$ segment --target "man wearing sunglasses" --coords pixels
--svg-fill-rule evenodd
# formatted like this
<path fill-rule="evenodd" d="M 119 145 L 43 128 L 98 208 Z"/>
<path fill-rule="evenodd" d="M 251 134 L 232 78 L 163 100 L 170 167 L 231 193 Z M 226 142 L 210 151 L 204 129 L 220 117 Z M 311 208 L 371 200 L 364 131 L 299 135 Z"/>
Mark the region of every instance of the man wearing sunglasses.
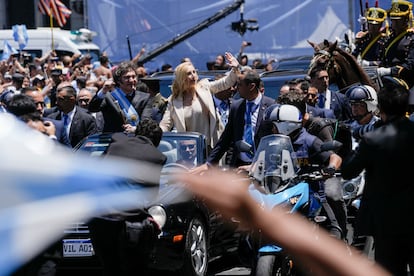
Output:
<path fill-rule="evenodd" d="M 177 160 L 177 163 L 184 165 L 189 168 L 194 168 L 197 164 L 197 149 L 196 140 L 188 139 L 190 140 L 183 140 L 179 142 L 179 149 L 178 147 L 179 153 L 179 160 Z"/>
<path fill-rule="evenodd" d="M 32 86 L 33 87 L 28 87 L 22 88 L 21 93 L 26 95 L 32 98 L 36 105 L 36 109 L 40 114 L 41 117 L 46 121 L 52 122 L 54 124 L 56 131 L 55 133 L 56 139 L 60 143 L 66 146 L 71 147 L 71 145 L 63 124 L 63 121 L 50 118 L 46 118 L 44 115 L 45 105 L 44 98 L 42 94 L 37 88 Z"/>
<path fill-rule="evenodd" d="M 77 96 L 77 105 L 83 108 L 95 118 L 97 128 L 97 132 L 100 133 L 103 131 L 104 123 L 104 119 L 103 115 L 101 111 L 95 112 L 89 112 L 88 108 L 91 100 L 95 95 L 97 93 L 93 92 L 90 88 L 82 88 L 79 92 Z"/>

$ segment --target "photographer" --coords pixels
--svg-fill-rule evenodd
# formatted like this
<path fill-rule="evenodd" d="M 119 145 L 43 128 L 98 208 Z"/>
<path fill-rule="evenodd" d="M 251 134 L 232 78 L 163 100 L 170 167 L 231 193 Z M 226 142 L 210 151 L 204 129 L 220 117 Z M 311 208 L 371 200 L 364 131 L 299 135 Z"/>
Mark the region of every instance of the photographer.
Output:
<path fill-rule="evenodd" d="M 248 66 L 248 56 L 243 54 L 245 47 L 251 46 L 252 44 L 251 42 L 243 41 L 241 45 L 240 50 L 237 56 L 237 58 L 241 66 Z"/>

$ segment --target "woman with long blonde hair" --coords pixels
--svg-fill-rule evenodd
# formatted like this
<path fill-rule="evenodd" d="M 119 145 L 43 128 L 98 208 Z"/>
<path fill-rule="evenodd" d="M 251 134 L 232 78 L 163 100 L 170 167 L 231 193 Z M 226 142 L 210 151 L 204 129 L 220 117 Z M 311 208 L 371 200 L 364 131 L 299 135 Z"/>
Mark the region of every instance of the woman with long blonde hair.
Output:
<path fill-rule="evenodd" d="M 172 85 L 172 93 L 168 100 L 168 106 L 159 125 L 163 131 L 170 131 L 174 128 L 177 132 L 186 132 L 190 131 L 202 133 L 206 136 L 206 141 L 210 149 L 214 147 L 225 127 L 218 116 L 217 116 L 212 94 L 225 90 L 233 86 L 238 81 L 238 71 L 239 63 L 235 57 L 230 53 L 225 53 L 226 60 L 233 69 L 224 77 L 214 81 L 210 81 L 206 79 L 199 80 L 197 72 L 195 68 L 191 62 L 184 62 L 177 66 L 175 70 L 175 78 Z"/>

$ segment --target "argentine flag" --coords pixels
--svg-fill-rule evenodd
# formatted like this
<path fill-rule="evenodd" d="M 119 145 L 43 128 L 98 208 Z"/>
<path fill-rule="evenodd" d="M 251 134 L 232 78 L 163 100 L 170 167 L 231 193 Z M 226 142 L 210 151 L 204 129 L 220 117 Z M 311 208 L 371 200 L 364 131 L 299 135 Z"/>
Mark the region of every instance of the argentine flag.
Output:
<path fill-rule="evenodd" d="M 24 49 L 27 44 L 28 40 L 28 36 L 27 32 L 26 25 L 13 25 L 12 27 L 14 40 L 19 43 L 19 48 L 20 50 Z"/>
<path fill-rule="evenodd" d="M 126 210 L 148 206 L 157 195 L 158 188 L 138 185 L 125 184 L 125 178 L 157 183 L 160 167 L 141 162 L 135 162 L 123 159 L 92 157 L 81 152 L 75 153 L 53 141 L 43 134 L 30 128 L 10 114 L 6 113 L 0 113 L 0 174 L 2 178 L 0 185 L 0 275 L 10 275 L 19 267 L 44 250 L 53 243 L 61 238 L 66 225 L 117 210 Z"/>
<path fill-rule="evenodd" d="M 2 57 L 3 62 L 5 60 L 9 60 L 10 55 L 17 54 L 18 52 L 17 50 L 12 47 L 8 41 L 9 40 L 4 40 L 3 50 Z"/>

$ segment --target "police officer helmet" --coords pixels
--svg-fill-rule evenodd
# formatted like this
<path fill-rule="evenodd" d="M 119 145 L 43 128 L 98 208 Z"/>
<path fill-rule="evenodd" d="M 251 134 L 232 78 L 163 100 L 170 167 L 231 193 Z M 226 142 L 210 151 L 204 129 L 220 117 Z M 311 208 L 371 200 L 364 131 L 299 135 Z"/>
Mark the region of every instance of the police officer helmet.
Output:
<path fill-rule="evenodd" d="M 286 104 L 280 105 L 273 105 L 268 108 L 267 113 L 268 117 L 267 119 L 272 121 L 275 126 L 277 127 L 279 134 L 287 135 L 291 134 L 302 127 L 302 115 L 298 108 L 292 105 Z"/>
<path fill-rule="evenodd" d="M 350 103 L 362 102 L 366 102 L 368 112 L 375 112 L 377 109 L 378 102 L 377 98 L 377 94 L 374 88 L 368 85 L 355 85 L 350 88 L 346 91 L 346 95 L 349 99 Z"/>

